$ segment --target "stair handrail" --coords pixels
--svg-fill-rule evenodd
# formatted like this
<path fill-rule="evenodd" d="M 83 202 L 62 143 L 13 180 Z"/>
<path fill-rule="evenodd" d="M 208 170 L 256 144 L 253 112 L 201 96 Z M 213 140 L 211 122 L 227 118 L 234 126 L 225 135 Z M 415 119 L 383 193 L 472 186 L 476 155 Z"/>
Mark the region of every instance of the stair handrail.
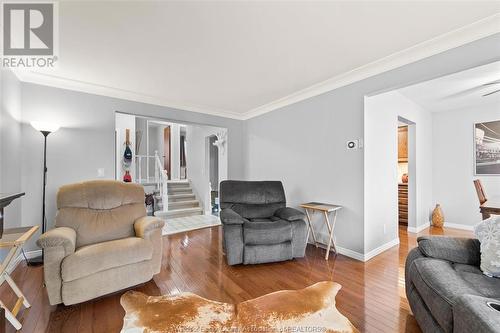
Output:
<path fill-rule="evenodd" d="M 163 206 L 162 211 L 168 211 L 168 188 L 167 184 L 168 180 L 168 172 L 164 168 L 159 155 L 158 156 L 158 151 L 155 150 L 155 178 L 162 202 Z"/>

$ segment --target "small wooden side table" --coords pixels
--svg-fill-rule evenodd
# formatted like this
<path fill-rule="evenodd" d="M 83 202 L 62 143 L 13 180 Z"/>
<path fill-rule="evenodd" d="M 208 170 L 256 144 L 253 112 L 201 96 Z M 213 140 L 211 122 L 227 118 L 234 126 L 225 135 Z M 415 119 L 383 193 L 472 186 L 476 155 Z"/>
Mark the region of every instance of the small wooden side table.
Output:
<path fill-rule="evenodd" d="M 38 226 L 34 226 L 30 227 L 26 227 L 5 229 L 2 237 L 0 240 L 0 248 L 5 249 L 10 249 L 6 257 L 0 267 L 0 286 L 5 282 L 7 282 L 17 296 L 18 298 L 13 308 L 9 310 L 4 303 L 0 299 L 0 307 L 4 309 L 6 318 L 17 330 L 21 329 L 22 325 L 16 317 L 23 304 L 26 309 L 31 306 L 24 295 L 16 284 L 9 275 L 7 270 L 12 260 L 18 257 L 23 246 L 33 235 L 39 228 Z"/>
<path fill-rule="evenodd" d="M 322 212 L 324 216 L 325 222 L 329 232 L 329 238 L 326 251 L 325 260 L 328 260 L 331 246 L 336 254 L 337 250 L 335 245 L 335 241 L 333 236 L 335 224 L 337 216 L 337 212 L 342 208 L 342 206 L 331 204 L 316 202 L 310 202 L 299 205 L 305 209 L 308 222 L 309 228 L 312 234 L 314 242 L 316 247 L 318 247 L 318 243 L 316 239 L 315 232 L 312 224 L 309 210 L 313 213 L 317 211 Z M 330 224 L 329 213 L 333 213 L 332 223 Z"/>

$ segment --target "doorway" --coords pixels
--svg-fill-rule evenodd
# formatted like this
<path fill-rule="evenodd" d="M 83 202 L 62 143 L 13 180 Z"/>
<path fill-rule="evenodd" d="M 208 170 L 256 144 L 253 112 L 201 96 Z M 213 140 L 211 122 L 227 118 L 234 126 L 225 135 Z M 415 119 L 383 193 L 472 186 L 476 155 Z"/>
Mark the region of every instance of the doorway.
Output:
<path fill-rule="evenodd" d="M 398 127 L 397 131 L 398 143 L 397 168 L 398 190 L 398 224 L 407 228 L 410 225 L 416 225 L 415 216 L 415 183 L 415 169 L 416 161 L 415 146 L 416 142 L 415 137 L 416 132 L 415 123 L 403 117 L 398 116 Z"/>

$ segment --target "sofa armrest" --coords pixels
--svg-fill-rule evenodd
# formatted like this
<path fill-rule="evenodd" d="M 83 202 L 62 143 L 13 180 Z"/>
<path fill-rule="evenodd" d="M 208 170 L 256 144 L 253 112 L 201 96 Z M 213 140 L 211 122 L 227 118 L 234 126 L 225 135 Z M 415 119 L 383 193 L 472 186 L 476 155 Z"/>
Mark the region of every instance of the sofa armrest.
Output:
<path fill-rule="evenodd" d="M 283 220 L 291 221 L 300 220 L 305 218 L 305 214 L 302 212 L 296 209 L 289 207 L 285 207 L 277 210 L 274 215 L 279 218 Z"/>
<path fill-rule="evenodd" d="M 64 227 L 58 227 L 43 233 L 37 241 L 37 245 L 43 249 L 44 265 L 43 264 L 44 280 L 50 304 L 54 305 L 62 303 L 62 288 L 61 265 L 64 259 L 75 252 L 76 240 L 76 232 L 72 228 Z"/>
<path fill-rule="evenodd" d="M 153 248 L 153 252 L 151 262 L 151 266 L 153 270 L 153 274 L 158 274 L 161 269 L 162 258 L 163 252 L 163 245 L 162 230 L 165 223 L 163 220 L 153 216 L 144 216 L 137 219 L 134 223 L 134 228 L 136 236 L 151 241 Z"/>
<path fill-rule="evenodd" d="M 165 224 L 164 221 L 159 218 L 152 216 L 144 216 L 137 219 L 134 223 L 134 228 L 136 236 L 142 238 L 147 239 L 151 236 L 149 235 L 156 230 L 161 230 Z"/>
<path fill-rule="evenodd" d="M 229 208 L 228 208 L 221 210 L 220 215 L 221 222 L 227 225 L 236 224 L 243 224 L 248 221 L 248 220 L 244 218 L 233 210 Z"/>
<path fill-rule="evenodd" d="M 495 299 L 472 295 L 463 295 L 458 297 L 457 301 L 453 307 L 453 317 L 454 325 L 453 332 L 458 333 L 480 332 L 485 333 L 489 333 L 500 332 L 500 311 L 493 308 L 488 305 L 488 302 L 496 303 L 500 305 L 500 301 Z"/>
<path fill-rule="evenodd" d="M 42 248 L 46 249 L 54 247 L 62 247 L 64 250 L 65 256 L 74 253 L 76 244 L 76 233 L 74 229 L 66 227 L 58 227 L 43 233 L 37 241 L 37 245 Z"/>
<path fill-rule="evenodd" d="M 457 263 L 479 266 L 480 262 L 480 244 L 477 239 L 467 238 L 461 238 L 438 236 L 422 236 L 417 238 L 419 250 L 426 256 L 446 260 Z"/>

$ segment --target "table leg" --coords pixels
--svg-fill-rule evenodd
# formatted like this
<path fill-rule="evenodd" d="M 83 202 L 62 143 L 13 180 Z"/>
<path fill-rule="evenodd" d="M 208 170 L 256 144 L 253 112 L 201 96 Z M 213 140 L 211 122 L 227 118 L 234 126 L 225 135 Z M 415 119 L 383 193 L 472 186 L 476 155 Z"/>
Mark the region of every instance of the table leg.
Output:
<path fill-rule="evenodd" d="M 333 219 L 331 229 L 332 227 L 331 235 L 331 237 L 333 249 L 337 254 L 336 244 L 335 246 L 334 230 L 336 222 L 337 216 L 338 211 L 334 211 L 333 215 Z"/>
<path fill-rule="evenodd" d="M 9 322 L 13 325 L 16 330 L 20 330 L 22 326 L 21 324 L 15 316 L 5 305 L 1 300 L 0 303 L 0 307 L 2 307 L 3 308 L 5 312 L 5 316 Z"/>
<path fill-rule="evenodd" d="M 31 306 L 22 292 L 16 284 L 8 274 L 4 274 L 6 275 L 4 276 L 6 281 L 13 290 L 14 292 L 18 297 L 23 299 L 23 305 L 26 307 L 24 308 L 28 308 Z"/>
<path fill-rule="evenodd" d="M 0 267 L 0 286 L 4 281 L 8 283 L 18 297 L 17 301 L 13 309 L 9 310 L 4 304 L 4 303 L 0 301 L 0 306 L 4 309 L 6 318 L 17 330 L 21 329 L 22 325 L 16 317 L 21 307 L 21 304 L 27 308 L 31 306 L 24 295 L 16 284 L 8 274 L 7 271 L 13 259 L 17 257 L 19 254 L 21 247 L 17 246 L 13 246 L 10 250 L 8 254 Z"/>
<path fill-rule="evenodd" d="M 317 246 L 318 248 L 318 242 L 317 244 L 316 238 L 312 224 L 309 212 L 307 208 L 305 208 L 306 215 L 309 227 L 310 232 L 311 231 L 316 248 Z"/>
<path fill-rule="evenodd" d="M 327 226 L 329 233 L 329 238 L 327 247 L 326 251 L 325 260 L 328 260 L 330 249 L 330 247 L 333 247 L 334 252 L 337 253 L 336 247 L 335 244 L 333 237 L 334 227 L 336 219 L 336 214 L 337 212 L 335 210 L 334 215 L 333 223 L 331 226 L 330 221 L 328 216 L 328 212 L 324 211 L 325 222 Z"/>

